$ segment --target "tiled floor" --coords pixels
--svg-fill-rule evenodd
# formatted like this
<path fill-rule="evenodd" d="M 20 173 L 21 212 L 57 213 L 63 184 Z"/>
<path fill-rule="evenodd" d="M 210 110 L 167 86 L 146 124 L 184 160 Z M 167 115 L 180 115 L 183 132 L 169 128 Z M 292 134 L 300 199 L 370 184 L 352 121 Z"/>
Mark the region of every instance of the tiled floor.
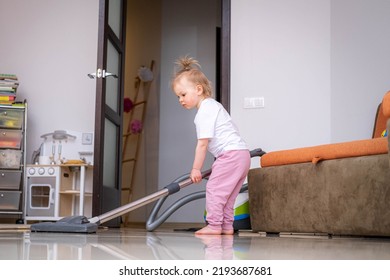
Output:
<path fill-rule="evenodd" d="M 0 230 L 0 260 L 7 260 L 102 260 L 202 260 L 206 259 L 265 260 L 390 260 L 390 238 L 384 238 L 342 237 L 338 236 L 329 237 L 325 235 L 302 234 L 298 235 L 284 234 L 277 236 L 266 236 L 265 234 L 242 231 L 232 236 L 212 236 L 196 237 L 192 231 L 178 230 L 166 227 L 162 227 L 153 232 L 148 232 L 141 228 L 99 229 L 97 233 L 89 234 L 51 233 L 30 232 L 28 228 L 10 229 L 4 228 Z"/>

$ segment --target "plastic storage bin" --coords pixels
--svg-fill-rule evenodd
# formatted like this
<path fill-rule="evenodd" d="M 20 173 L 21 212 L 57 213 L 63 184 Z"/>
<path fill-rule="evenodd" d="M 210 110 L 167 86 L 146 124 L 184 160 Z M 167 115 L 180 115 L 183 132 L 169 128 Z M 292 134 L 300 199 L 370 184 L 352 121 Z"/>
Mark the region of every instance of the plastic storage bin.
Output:
<path fill-rule="evenodd" d="M 0 189 L 0 211 L 3 210 L 18 210 L 20 205 L 21 191 L 1 191 Z"/>
<path fill-rule="evenodd" d="M 19 190 L 22 176 L 22 171 L 4 170 L 0 170 L 0 190 L 4 189 L 15 190 Z"/>

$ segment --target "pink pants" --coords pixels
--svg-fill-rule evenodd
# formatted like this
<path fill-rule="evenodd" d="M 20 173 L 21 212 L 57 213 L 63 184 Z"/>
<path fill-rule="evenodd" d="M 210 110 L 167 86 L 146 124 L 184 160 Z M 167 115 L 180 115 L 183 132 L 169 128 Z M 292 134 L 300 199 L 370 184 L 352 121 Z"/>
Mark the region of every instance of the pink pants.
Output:
<path fill-rule="evenodd" d="M 235 200 L 240 191 L 241 187 L 247 176 L 250 166 L 250 155 L 248 150 L 232 150 L 224 153 L 216 159 L 212 166 L 212 172 L 206 186 L 206 208 L 207 214 L 206 218 L 209 228 L 216 230 L 229 230 L 233 229 L 234 215 L 234 206 Z"/>

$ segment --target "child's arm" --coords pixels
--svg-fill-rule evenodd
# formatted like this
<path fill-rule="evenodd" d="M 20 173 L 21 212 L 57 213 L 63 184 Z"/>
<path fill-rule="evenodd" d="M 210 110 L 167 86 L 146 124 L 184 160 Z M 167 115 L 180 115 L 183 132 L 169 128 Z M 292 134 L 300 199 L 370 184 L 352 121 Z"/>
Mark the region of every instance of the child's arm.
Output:
<path fill-rule="evenodd" d="M 206 157 L 207 150 L 209 139 L 205 138 L 207 139 L 198 139 L 197 144 L 195 151 L 195 156 L 192 169 L 190 175 L 191 180 L 195 183 L 198 183 L 202 181 L 201 170 L 203 166 L 204 161 Z"/>

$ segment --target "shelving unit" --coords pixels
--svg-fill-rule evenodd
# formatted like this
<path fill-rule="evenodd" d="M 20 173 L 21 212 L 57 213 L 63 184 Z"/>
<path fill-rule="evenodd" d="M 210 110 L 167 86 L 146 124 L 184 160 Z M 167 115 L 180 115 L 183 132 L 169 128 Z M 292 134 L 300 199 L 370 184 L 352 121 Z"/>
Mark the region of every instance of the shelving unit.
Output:
<path fill-rule="evenodd" d="M 86 176 L 87 169 L 91 169 L 92 165 L 80 164 L 77 165 L 61 165 L 61 171 L 62 177 L 60 181 L 59 196 L 59 216 L 84 215 L 91 216 L 92 206 L 92 185 L 86 185 Z M 69 174 L 70 176 L 65 175 Z"/>
<path fill-rule="evenodd" d="M 25 101 L 22 103 L 0 105 L 0 217 L 8 216 L 12 218 L 17 217 L 17 223 L 22 222 L 22 219 L 24 211 L 24 180 L 23 180 L 25 171 L 26 161 L 26 155 L 25 150 L 26 144 L 27 102 Z"/>

